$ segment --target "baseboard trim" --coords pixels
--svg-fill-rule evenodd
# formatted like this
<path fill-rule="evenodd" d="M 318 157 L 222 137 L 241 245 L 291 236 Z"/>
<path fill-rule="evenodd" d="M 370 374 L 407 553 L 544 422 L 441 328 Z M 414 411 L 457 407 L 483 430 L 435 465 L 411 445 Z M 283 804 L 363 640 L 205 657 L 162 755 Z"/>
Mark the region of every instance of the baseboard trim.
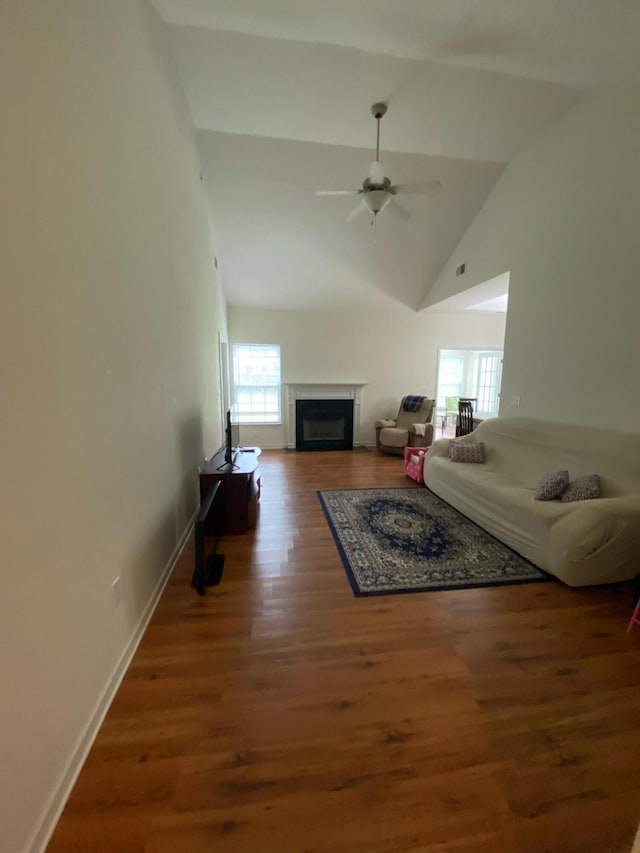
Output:
<path fill-rule="evenodd" d="M 188 523 L 168 561 L 155 587 L 132 635 L 121 655 L 97 702 L 56 785 L 46 804 L 36 827 L 23 849 L 23 853 L 43 853 L 51 837 L 104 719 L 142 638 L 169 578 L 190 536 L 199 506 Z"/>
<path fill-rule="evenodd" d="M 363 442 L 359 442 L 353 444 L 352 451 L 360 451 L 364 449 L 372 449 L 376 448 L 376 443 L 374 442 L 370 444 Z M 286 445 L 283 447 L 278 447 L 278 449 L 288 452 L 296 451 L 295 443 L 291 445 Z M 299 452 L 307 453 L 320 452 L 324 451 L 304 450 Z M 350 452 L 348 451 L 335 451 L 338 452 Z"/>

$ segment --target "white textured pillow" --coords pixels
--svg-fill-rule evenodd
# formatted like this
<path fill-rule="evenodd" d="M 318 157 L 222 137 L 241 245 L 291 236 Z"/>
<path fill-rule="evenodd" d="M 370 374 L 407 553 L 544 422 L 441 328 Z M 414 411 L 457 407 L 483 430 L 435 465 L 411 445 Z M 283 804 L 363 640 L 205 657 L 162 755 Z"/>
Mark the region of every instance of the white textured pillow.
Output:
<path fill-rule="evenodd" d="M 484 463 L 484 443 L 466 443 L 451 441 L 449 447 L 449 457 L 453 462 L 474 463 Z"/>

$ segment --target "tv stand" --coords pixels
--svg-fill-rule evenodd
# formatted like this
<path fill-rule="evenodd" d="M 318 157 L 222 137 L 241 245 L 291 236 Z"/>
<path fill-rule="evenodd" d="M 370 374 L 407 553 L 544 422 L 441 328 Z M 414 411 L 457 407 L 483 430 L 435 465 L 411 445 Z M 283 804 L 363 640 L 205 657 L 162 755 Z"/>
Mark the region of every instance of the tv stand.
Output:
<path fill-rule="evenodd" d="M 200 467 L 199 472 L 200 497 L 202 502 L 216 482 L 220 482 L 222 491 L 222 535 L 233 535 L 245 533 L 251 527 L 255 527 L 257 516 L 257 503 L 260 491 L 260 480 L 259 457 L 262 449 L 255 447 L 250 450 L 238 451 L 232 464 L 226 463 L 224 457 L 225 452 L 224 448 Z M 206 534 L 215 534 L 213 518 L 211 523 L 207 520 Z"/>

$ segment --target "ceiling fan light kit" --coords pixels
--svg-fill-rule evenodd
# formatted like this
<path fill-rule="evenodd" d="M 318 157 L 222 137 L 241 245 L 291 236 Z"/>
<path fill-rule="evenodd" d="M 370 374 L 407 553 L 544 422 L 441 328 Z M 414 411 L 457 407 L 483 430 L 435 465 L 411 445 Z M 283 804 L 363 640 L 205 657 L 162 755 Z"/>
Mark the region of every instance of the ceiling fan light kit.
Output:
<path fill-rule="evenodd" d="M 375 216 L 383 209 L 390 200 L 390 194 L 388 190 L 384 189 L 372 189 L 363 194 L 362 200 L 367 207 L 373 214 Z"/>
<path fill-rule="evenodd" d="M 348 222 L 363 209 L 368 209 L 372 215 L 372 225 L 377 216 L 391 201 L 395 202 L 394 198 L 398 193 L 411 192 L 417 191 L 410 186 L 393 186 L 390 180 L 385 174 L 379 157 L 380 141 L 380 121 L 387 111 L 387 105 L 382 102 L 376 102 L 371 107 L 371 113 L 377 122 L 376 145 L 376 159 L 370 164 L 369 175 L 363 182 L 361 188 L 354 190 L 317 191 L 315 195 L 361 195 L 360 204 L 348 217 Z M 398 213 L 402 219 L 408 219 L 408 213 L 402 209 L 394 210 L 394 213 Z M 418 189 L 417 192 L 427 192 L 433 187 L 427 186 L 427 189 Z M 430 182 L 435 186 L 438 182 Z"/>

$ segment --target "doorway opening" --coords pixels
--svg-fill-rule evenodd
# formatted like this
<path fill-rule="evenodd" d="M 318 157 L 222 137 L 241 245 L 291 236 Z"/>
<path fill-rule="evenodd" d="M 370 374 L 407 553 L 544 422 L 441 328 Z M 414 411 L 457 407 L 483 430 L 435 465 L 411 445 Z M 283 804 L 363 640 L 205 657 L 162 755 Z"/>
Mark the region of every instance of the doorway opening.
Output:
<path fill-rule="evenodd" d="M 469 398 L 473 399 L 474 422 L 497 416 L 499 408 L 503 353 L 503 349 L 438 348 L 438 357 L 436 392 L 436 427 L 440 429 L 440 437 L 454 437 L 459 398 Z"/>

